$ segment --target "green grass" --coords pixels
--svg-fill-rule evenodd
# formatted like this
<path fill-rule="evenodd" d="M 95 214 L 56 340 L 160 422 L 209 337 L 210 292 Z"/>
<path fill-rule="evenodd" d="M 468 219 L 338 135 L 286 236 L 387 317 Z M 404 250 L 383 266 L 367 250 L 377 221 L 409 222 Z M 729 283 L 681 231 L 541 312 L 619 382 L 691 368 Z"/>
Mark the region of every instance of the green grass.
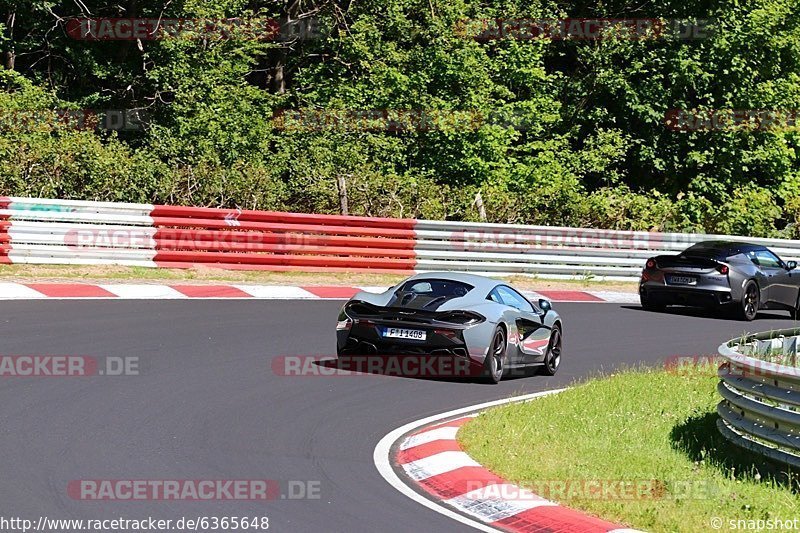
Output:
<path fill-rule="evenodd" d="M 563 504 L 614 522 L 649 531 L 678 532 L 709 531 L 711 517 L 730 519 L 792 519 L 799 516 L 800 498 L 797 492 L 797 473 L 790 477 L 725 441 L 716 430 L 716 377 L 680 375 L 659 370 L 631 370 L 581 384 L 562 393 L 527 402 L 492 409 L 465 425 L 457 435 L 468 454 L 497 474 Z M 641 482 L 652 489 L 639 498 L 599 497 L 587 496 L 585 483 L 603 480 Z M 564 482 L 569 489 L 561 493 L 557 482 Z M 544 486 L 552 492 L 541 493 Z"/>
<path fill-rule="evenodd" d="M 259 284 L 289 284 L 375 286 L 392 286 L 408 276 L 373 272 L 342 272 L 330 273 L 227 270 L 205 266 L 187 269 L 171 269 L 104 265 L 90 266 L 17 264 L 13 265 L 0 265 L 0 281 L 37 281 L 41 280 L 58 281 L 98 281 L 107 280 L 111 281 L 194 282 L 198 283 L 229 282 Z M 552 280 L 517 275 L 503 278 L 523 290 L 599 290 L 636 292 L 638 286 L 636 282 L 621 282 L 586 280 Z"/>

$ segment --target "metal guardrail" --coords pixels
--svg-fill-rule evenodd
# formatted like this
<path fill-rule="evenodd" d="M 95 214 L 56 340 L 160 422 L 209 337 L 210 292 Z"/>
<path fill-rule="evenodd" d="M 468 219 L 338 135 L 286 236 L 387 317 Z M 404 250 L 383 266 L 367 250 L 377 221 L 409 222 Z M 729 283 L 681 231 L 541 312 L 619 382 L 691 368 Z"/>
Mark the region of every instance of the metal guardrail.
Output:
<path fill-rule="evenodd" d="M 533 275 L 545 278 L 617 280 L 637 280 L 647 257 L 678 252 L 701 240 L 728 239 L 766 244 L 782 257 L 800 261 L 800 241 L 716 235 L 607 230 L 598 229 L 326 215 L 29 198 L 0 198 L 0 262 L 67 264 L 119 264 L 158 267 L 203 264 L 229 268 L 288 270 L 299 269 L 333 271 L 367 270 L 399 273 L 444 270 L 499 275 Z"/>
<path fill-rule="evenodd" d="M 719 347 L 719 353 L 725 360 L 718 370 L 719 378 L 718 391 L 722 398 L 716 409 L 720 417 L 716 425 L 724 437 L 741 447 L 795 468 L 800 468 L 800 370 L 798 352 L 798 344 L 800 340 L 800 327 L 756 334 L 726 342 Z M 779 357 L 781 365 L 766 359 Z"/>
<path fill-rule="evenodd" d="M 570 279 L 581 278 L 629 281 L 639 279 L 645 260 L 655 255 L 676 253 L 699 241 L 721 239 L 756 243 L 768 246 L 786 260 L 798 260 L 800 256 L 800 240 L 763 239 L 723 235 L 652 232 L 522 225 L 420 220 L 416 224 L 418 270 L 460 270 L 491 274 L 535 274 L 541 277 Z"/>

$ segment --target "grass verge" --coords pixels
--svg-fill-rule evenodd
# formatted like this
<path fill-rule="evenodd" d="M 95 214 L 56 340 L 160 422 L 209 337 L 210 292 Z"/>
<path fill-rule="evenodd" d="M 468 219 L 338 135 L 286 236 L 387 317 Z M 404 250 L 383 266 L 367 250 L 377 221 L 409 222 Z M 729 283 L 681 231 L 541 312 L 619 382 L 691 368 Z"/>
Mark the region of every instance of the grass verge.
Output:
<path fill-rule="evenodd" d="M 716 430 L 717 378 L 704 375 L 687 376 L 660 370 L 629 370 L 585 383 L 561 393 L 532 401 L 492 409 L 462 427 L 457 438 L 471 456 L 496 474 L 567 506 L 631 527 L 658 532 L 688 532 L 713 530 L 712 519 L 723 519 L 725 531 L 731 529 L 728 520 L 797 519 L 800 506 L 796 477 L 792 479 L 724 440 Z M 603 493 L 592 490 L 597 485 L 611 489 Z M 624 485 L 628 490 L 613 490 Z"/>
<path fill-rule="evenodd" d="M 33 282 L 49 281 L 90 282 L 127 282 L 135 281 L 156 282 L 217 283 L 223 282 L 252 284 L 301 285 L 392 286 L 408 276 L 377 273 L 322 273 L 300 272 L 244 271 L 227 270 L 203 266 L 187 269 L 170 269 L 118 266 L 18 265 L 0 265 L 0 281 Z M 637 292 L 637 282 L 615 282 L 584 280 L 550 280 L 520 276 L 504 278 L 519 288 L 526 290 L 590 290 L 624 292 Z"/>

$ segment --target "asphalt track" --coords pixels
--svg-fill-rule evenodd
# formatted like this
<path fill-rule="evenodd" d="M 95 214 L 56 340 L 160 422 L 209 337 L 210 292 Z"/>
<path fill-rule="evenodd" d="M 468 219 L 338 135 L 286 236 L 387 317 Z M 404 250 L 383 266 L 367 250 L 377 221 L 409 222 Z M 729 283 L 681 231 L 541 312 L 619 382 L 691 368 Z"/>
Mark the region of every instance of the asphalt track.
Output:
<path fill-rule="evenodd" d="M 466 527 L 413 502 L 385 483 L 372 463 L 372 450 L 384 434 L 408 422 L 443 411 L 521 393 L 558 388 L 602 370 L 643 362 L 655 365 L 670 355 L 714 354 L 719 343 L 744 332 L 792 326 L 788 313 L 762 314 L 751 324 L 686 312 L 647 313 L 634 306 L 611 304 L 556 304 L 565 322 L 564 357 L 558 375 L 552 378 L 534 377 L 510 380 L 497 385 L 364 375 L 322 377 L 278 376 L 272 371 L 271 359 L 280 355 L 332 354 L 334 343 L 333 326 L 340 301 L 0 301 L 0 354 L 54 354 L 139 357 L 140 375 L 80 377 L 0 377 L 0 448 L 3 454 L 0 489 L 0 516 L 67 518 L 172 518 L 206 516 L 269 516 L 272 531 L 332 532 L 375 531 L 388 532 L 461 531 Z M 66 483 L 78 479 L 265 479 L 318 481 L 322 496 L 317 500 L 276 500 L 268 502 L 82 501 L 69 498 Z"/>

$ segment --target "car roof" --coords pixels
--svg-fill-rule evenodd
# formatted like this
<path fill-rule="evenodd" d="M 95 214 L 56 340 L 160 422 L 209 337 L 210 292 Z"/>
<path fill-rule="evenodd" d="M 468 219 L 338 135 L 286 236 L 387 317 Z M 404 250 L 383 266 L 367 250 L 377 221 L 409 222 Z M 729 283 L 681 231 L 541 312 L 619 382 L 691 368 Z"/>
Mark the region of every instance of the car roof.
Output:
<path fill-rule="evenodd" d="M 725 240 L 711 240 L 697 243 L 689 247 L 686 251 L 692 250 L 693 252 L 704 251 L 719 253 L 725 253 L 729 254 L 760 250 L 766 250 L 765 246 L 745 242 Z"/>
<path fill-rule="evenodd" d="M 456 281 L 468 284 L 479 290 L 488 292 L 498 285 L 506 284 L 502 281 L 478 275 L 458 272 L 428 272 L 415 275 L 409 278 L 403 282 L 415 280 L 432 279 L 440 279 Z"/>

